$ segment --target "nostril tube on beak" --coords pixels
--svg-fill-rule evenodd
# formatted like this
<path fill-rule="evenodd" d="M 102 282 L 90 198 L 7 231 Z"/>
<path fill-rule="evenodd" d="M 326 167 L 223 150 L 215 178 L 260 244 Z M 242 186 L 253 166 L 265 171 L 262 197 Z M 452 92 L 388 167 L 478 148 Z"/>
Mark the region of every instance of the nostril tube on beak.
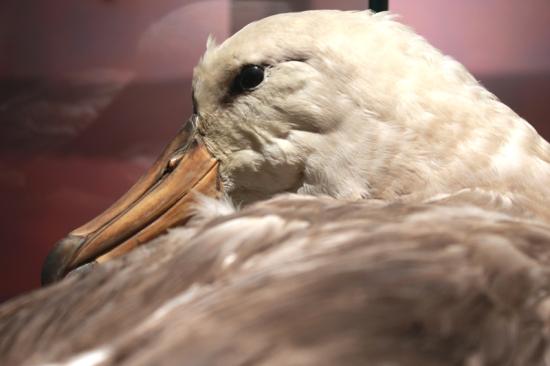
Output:
<path fill-rule="evenodd" d="M 184 154 L 182 153 L 181 153 L 169 159 L 168 163 L 166 168 L 168 172 L 169 172 L 175 169 L 178 165 L 180 161 L 181 161 Z"/>

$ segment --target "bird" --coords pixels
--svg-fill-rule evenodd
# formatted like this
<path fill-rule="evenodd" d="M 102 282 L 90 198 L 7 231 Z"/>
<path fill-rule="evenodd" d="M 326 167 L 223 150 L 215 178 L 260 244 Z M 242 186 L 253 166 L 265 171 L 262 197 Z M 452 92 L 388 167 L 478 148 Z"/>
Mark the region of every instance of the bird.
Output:
<path fill-rule="evenodd" d="M 549 353 L 548 332 L 550 325 L 550 215 L 545 206 L 550 184 L 550 146 L 531 126 L 485 88 L 457 61 L 445 55 L 387 12 L 325 10 L 280 14 L 251 23 L 219 45 L 211 38 L 193 76 L 193 114 L 153 166 L 130 191 L 103 214 L 63 238 L 47 257 L 41 279 L 48 286 L 0 305 L 0 364 L 90 365 L 218 365 L 287 364 L 298 365 L 546 365 Z"/>

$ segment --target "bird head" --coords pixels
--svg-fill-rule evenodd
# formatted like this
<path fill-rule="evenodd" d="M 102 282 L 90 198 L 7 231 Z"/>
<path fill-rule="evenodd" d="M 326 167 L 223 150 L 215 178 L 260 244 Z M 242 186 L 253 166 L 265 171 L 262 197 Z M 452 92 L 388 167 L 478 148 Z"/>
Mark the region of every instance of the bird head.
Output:
<path fill-rule="evenodd" d="M 280 14 L 250 24 L 220 45 L 209 39 L 206 52 L 194 70 L 193 87 L 193 116 L 147 174 L 123 197 L 102 215 L 70 234 L 50 253 L 43 270 L 43 282 L 47 283 L 62 277 L 69 271 L 92 261 L 102 261 L 126 252 L 162 233 L 169 227 L 186 222 L 192 215 L 193 191 L 214 196 L 222 192 L 237 204 L 247 204 L 284 192 L 331 196 L 344 199 L 375 198 L 390 200 L 412 195 L 426 196 L 471 186 L 482 186 L 510 172 L 510 167 L 502 165 L 505 155 L 493 159 L 504 146 L 520 149 L 530 141 L 537 142 L 534 130 L 481 86 L 460 63 L 444 55 L 387 13 L 324 11 L 311 11 L 302 13 Z"/>

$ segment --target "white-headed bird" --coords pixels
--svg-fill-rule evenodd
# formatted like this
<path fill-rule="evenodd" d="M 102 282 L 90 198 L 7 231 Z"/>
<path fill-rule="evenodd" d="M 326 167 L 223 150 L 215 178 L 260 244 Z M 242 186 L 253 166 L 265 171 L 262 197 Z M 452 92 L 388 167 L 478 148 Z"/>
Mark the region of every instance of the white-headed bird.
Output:
<path fill-rule="evenodd" d="M 444 55 L 388 13 L 312 11 L 276 15 L 251 24 L 218 46 L 212 39 L 192 78 L 194 114 L 149 172 L 122 198 L 98 218 L 72 232 L 51 252 L 44 266 L 43 281 L 48 284 L 72 273 L 63 281 L 5 304 L 0 311 L 0 360 L 4 363 L 171 365 L 465 365 L 546 365 L 550 319 L 550 213 L 546 204 L 550 191 L 550 145 L 525 121 L 480 85 L 458 61 Z"/>

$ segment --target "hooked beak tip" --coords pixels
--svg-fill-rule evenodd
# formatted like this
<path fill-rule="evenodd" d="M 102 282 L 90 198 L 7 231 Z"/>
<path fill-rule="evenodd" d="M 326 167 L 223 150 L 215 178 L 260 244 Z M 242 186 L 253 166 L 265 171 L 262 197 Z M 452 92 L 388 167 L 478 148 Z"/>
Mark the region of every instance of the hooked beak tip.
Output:
<path fill-rule="evenodd" d="M 50 251 L 45 260 L 41 274 L 41 285 L 47 285 L 61 279 L 66 273 L 71 261 L 85 240 L 83 236 L 69 235 L 62 239 L 55 245 L 54 249 Z"/>

